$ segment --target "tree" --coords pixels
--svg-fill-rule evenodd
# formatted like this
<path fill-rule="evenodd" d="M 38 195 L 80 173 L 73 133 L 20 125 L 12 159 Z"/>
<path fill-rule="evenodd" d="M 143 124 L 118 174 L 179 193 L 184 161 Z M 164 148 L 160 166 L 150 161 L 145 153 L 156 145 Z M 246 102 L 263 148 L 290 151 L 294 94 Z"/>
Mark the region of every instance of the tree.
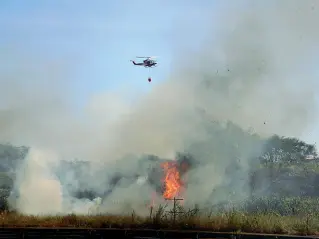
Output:
<path fill-rule="evenodd" d="M 315 145 L 307 143 L 299 139 L 290 137 L 279 137 L 278 135 L 274 135 L 265 141 L 263 153 L 260 158 L 262 163 L 266 164 L 271 163 L 289 163 L 287 164 L 295 163 L 299 163 L 305 160 L 306 156 L 310 155 L 317 156 L 317 150 Z"/>

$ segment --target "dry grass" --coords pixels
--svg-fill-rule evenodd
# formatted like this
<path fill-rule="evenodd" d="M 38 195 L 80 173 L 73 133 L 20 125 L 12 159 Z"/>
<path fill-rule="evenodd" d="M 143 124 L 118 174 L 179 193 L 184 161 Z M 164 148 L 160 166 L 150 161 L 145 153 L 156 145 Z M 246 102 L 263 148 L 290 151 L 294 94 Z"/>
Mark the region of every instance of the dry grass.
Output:
<path fill-rule="evenodd" d="M 244 232 L 259 233 L 282 234 L 313 235 L 319 233 L 319 217 L 307 215 L 301 216 L 282 216 L 271 213 L 254 215 L 237 212 L 232 212 L 215 215 L 204 216 L 190 211 L 188 213 L 180 214 L 176 219 L 175 223 L 168 213 L 164 213 L 164 209 L 160 209 L 155 213 L 147 217 L 141 217 L 137 216 L 133 213 L 128 216 L 100 215 L 91 216 L 77 215 L 72 214 L 65 216 L 45 216 L 41 217 L 21 215 L 16 213 L 5 212 L 0 214 L 0 225 L 3 227 L 49 227 L 53 228 L 64 227 L 95 228 L 137 228 L 160 229 L 203 230 L 221 232 Z"/>

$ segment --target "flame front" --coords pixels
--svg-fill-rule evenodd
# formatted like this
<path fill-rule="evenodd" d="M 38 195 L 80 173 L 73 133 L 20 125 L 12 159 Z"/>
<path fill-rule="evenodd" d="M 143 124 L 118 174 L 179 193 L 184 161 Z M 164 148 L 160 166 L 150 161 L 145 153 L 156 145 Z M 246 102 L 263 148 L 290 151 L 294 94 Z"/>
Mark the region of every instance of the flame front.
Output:
<path fill-rule="evenodd" d="M 180 192 L 182 186 L 182 182 L 180 176 L 180 174 L 175 163 L 173 162 L 165 162 L 162 164 L 162 168 L 163 168 L 165 173 L 164 180 L 164 185 L 165 189 L 163 195 L 164 199 L 171 199 L 177 196 Z"/>

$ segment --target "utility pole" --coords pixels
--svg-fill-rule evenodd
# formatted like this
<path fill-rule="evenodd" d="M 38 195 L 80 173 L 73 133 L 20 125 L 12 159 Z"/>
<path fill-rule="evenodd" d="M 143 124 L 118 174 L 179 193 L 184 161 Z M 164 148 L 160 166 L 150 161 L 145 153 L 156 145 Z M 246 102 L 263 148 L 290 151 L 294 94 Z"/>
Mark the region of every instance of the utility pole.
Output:
<path fill-rule="evenodd" d="M 183 199 L 173 197 L 175 198 L 171 199 L 165 199 L 168 200 L 173 200 L 173 210 L 169 212 L 172 213 L 173 213 L 173 222 L 175 225 L 176 221 L 176 214 L 181 213 L 183 213 L 178 211 L 177 211 L 176 207 L 177 205 L 177 201 L 182 201 Z"/>

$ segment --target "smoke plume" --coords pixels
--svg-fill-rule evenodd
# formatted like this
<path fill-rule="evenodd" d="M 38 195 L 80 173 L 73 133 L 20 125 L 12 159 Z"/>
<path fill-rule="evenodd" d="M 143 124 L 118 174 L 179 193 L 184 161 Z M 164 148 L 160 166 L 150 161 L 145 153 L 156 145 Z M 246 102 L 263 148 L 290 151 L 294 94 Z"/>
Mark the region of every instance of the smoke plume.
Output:
<path fill-rule="evenodd" d="M 24 60 L 17 61 L 15 70 L 6 72 L 1 77 L 0 98 L 4 108 L 0 113 L 0 140 L 32 146 L 25 163 L 19 169 L 15 187 L 19 194 L 15 207 L 21 212 L 37 214 L 41 213 L 84 212 L 92 201 L 81 201 L 71 196 L 66 185 L 76 188 L 80 178 L 65 172 L 66 178 L 54 176 L 60 161 L 77 157 L 91 162 L 92 166 L 87 169 L 88 186 L 102 194 L 110 189 L 112 175 L 119 173 L 124 176 L 103 202 L 102 211 L 120 212 L 132 208 L 145 209 L 144 200 L 150 198 L 154 190 L 140 179 L 137 184 L 130 179 L 134 176 L 147 177 L 150 165 L 145 166 L 138 156 L 151 154 L 171 160 L 178 151 L 190 153 L 198 163 L 187 175 L 188 185 L 185 197 L 189 203 L 209 204 L 227 200 L 229 191 L 241 192 L 236 198 L 241 201 L 248 196 L 247 175 L 253 158 L 261 148 L 241 136 L 240 132 L 230 130 L 228 135 L 221 137 L 219 128 L 207 131 L 214 122 L 233 122 L 245 130 L 249 129 L 263 136 L 275 134 L 299 137 L 312 126 L 317 116 L 317 108 L 315 99 L 317 43 L 319 36 L 316 25 L 319 21 L 319 3 L 314 0 L 282 0 L 278 1 L 244 1 L 239 4 L 221 3 L 217 11 L 211 10 L 215 20 L 207 31 L 207 39 L 195 55 L 190 56 L 186 49 L 175 57 L 176 66 L 168 79 L 157 85 L 133 105 L 127 104 L 121 94 L 107 93 L 102 96 L 94 96 L 80 115 L 72 109 L 72 82 L 67 81 L 67 73 L 62 68 L 58 74 L 56 68 L 34 61 L 36 66 L 31 66 Z M 227 173 L 227 166 L 238 163 L 238 171 Z M 183 64 L 179 65 L 180 58 L 191 58 L 191 60 L 182 60 Z M 49 205 L 46 197 L 50 197 Z"/>

